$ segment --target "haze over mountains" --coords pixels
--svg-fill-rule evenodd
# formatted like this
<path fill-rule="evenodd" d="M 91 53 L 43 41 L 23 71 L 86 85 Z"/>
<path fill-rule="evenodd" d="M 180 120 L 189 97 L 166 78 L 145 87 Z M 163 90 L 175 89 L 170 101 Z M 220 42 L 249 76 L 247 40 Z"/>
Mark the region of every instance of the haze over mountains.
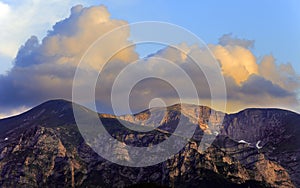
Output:
<path fill-rule="evenodd" d="M 164 109 L 150 109 L 134 115 L 125 115 L 118 118 L 131 125 L 138 127 L 156 127 L 150 132 L 138 132 L 127 129 L 121 125 L 116 116 L 105 114 L 98 114 L 106 129 L 115 138 L 127 145 L 142 147 L 158 144 L 170 137 L 181 116 L 187 127 L 194 125 L 198 127 L 193 136 L 179 153 L 163 162 L 153 166 L 137 168 L 117 165 L 106 160 L 94 152 L 90 146 L 95 145 L 101 146 L 101 138 L 88 143 L 83 139 L 76 125 L 72 108 L 78 106 L 85 113 L 87 118 L 93 112 L 80 106 L 64 100 L 53 100 L 44 103 L 21 115 L 0 120 L 0 187 L 10 187 L 20 185 L 31 187 L 48 187 L 52 185 L 59 187 L 83 187 L 87 186 L 104 187 L 127 187 L 136 185 L 151 186 L 180 187 L 218 186 L 229 187 L 300 187 L 300 179 L 299 155 L 300 149 L 300 129 L 298 125 L 300 120 L 300 115 L 289 111 L 277 109 L 247 109 L 235 114 L 225 114 L 203 106 L 187 105 L 174 105 Z M 108 152 L 120 155 L 120 160 L 130 161 L 135 154 L 125 150 L 124 144 L 117 148 L 105 148 Z M 199 148 L 203 135 L 211 135 L 211 138 L 216 138 L 210 147 L 204 151 Z M 214 117 L 211 124 L 207 123 L 211 113 Z M 224 116 L 224 122 L 219 122 Z M 139 154 L 143 159 L 143 153 Z"/>

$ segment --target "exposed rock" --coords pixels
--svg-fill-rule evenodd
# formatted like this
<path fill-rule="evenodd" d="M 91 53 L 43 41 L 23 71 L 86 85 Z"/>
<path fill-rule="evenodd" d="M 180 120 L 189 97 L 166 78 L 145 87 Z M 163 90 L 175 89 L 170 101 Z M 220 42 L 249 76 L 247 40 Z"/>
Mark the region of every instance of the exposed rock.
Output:
<path fill-rule="evenodd" d="M 105 151 L 120 154 L 120 160 L 131 160 L 132 154 L 123 146 L 130 145 L 146 147 L 152 144 L 157 144 L 167 139 L 174 129 L 181 113 L 189 124 L 195 123 L 199 126 L 192 137 L 181 151 L 166 161 L 150 167 L 136 168 L 120 166 L 112 163 L 97 155 L 82 138 L 72 117 L 72 105 L 65 101 L 50 101 L 20 116 L 0 121 L 0 187 L 15 187 L 19 186 L 32 187 L 126 187 L 134 185 L 151 185 L 171 187 L 294 187 L 299 185 L 298 175 L 299 171 L 299 145 L 287 145 L 293 141 L 298 141 L 295 134 L 299 133 L 299 128 L 295 128 L 299 115 L 290 112 L 278 110 L 247 110 L 238 114 L 226 115 L 224 125 L 219 124 L 224 114 L 211 110 L 206 107 L 196 107 L 192 105 L 185 105 L 181 108 L 177 105 L 170 107 L 167 112 L 163 112 L 163 119 L 159 120 L 155 118 L 141 126 L 146 126 L 150 123 L 158 128 L 146 133 L 139 133 L 122 128 L 118 123 L 115 116 L 107 115 L 100 115 L 106 126 L 108 132 L 122 143 L 117 148 L 101 148 Z M 210 129 L 212 140 L 214 137 L 213 133 L 217 128 L 221 128 L 216 139 L 210 147 L 204 152 L 200 147 L 200 141 L 206 131 Z M 150 119 L 146 111 L 134 116 L 122 116 L 123 120 L 127 120 L 133 122 Z M 101 146 L 101 138 L 87 142 Z M 258 149 L 254 146 L 259 140 L 264 148 Z M 157 113 L 155 117 L 161 117 L 161 111 L 157 109 L 153 113 Z M 245 139 L 248 143 L 238 142 Z M 87 114 L 91 111 L 83 109 Z M 10 140 L 4 140 L 7 136 Z M 213 118 L 208 115 L 213 114 Z M 63 118 L 58 118 L 63 114 Z"/>

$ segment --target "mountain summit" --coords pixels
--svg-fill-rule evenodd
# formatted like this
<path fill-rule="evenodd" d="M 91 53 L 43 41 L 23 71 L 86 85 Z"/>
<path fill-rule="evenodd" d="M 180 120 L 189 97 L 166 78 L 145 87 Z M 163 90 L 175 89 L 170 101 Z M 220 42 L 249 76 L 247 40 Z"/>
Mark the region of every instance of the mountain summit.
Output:
<path fill-rule="evenodd" d="M 13 117 L 0 120 L 0 187 L 14 187 L 18 186 L 35 187 L 125 187 L 135 186 L 146 187 L 300 187 L 299 179 L 300 175 L 299 158 L 300 147 L 299 142 L 300 129 L 298 125 L 300 114 L 278 109 L 247 109 L 235 114 L 226 114 L 215 111 L 207 107 L 191 105 L 176 105 L 163 109 L 150 109 L 137 114 L 117 117 L 112 115 L 102 114 L 98 115 L 108 131 L 114 138 L 126 144 L 138 146 L 147 146 L 161 142 L 167 139 L 172 133 L 180 115 L 187 124 L 196 124 L 197 128 L 193 136 L 181 151 L 166 161 L 153 166 L 137 168 L 122 166 L 110 162 L 95 153 L 82 137 L 75 122 L 72 109 L 75 104 L 64 100 L 53 100 L 44 103 L 23 114 Z M 203 134 L 218 135 L 212 145 L 205 151 L 200 150 L 199 147 Z M 153 131 L 141 133 L 124 128 L 118 120 L 137 126 L 145 126 L 154 127 Z M 123 149 L 120 155 L 125 160 L 131 160 L 123 154 L 131 154 Z M 211 113 L 214 118 L 211 125 L 207 125 L 208 118 Z M 95 113 L 85 108 L 79 106 L 86 114 Z M 121 148 L 111 148 L 109 152 L 118 152 Z M 223 117 L 223 123 L 218 122 Z M 218 132 L 213 132 L 217 126 Z"/>

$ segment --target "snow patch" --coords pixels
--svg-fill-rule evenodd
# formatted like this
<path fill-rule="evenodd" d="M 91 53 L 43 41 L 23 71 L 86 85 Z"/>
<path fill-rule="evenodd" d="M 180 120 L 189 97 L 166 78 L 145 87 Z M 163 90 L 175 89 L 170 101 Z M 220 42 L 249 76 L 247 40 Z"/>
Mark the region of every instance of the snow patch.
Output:
<path fill-rule="evenodd" d="M 259 140 L 256 144 L 256 148 L 258 149 L 261 149 L 263 147 L 258 145 L 262 142 L 260 141 Z"/>
<path fill-rule="evenodd" d="M 240 141 L 237 142 L 239 143 L 246 144 L 250 145 L 250 143 L 244 140 L 240 140 Z"/>

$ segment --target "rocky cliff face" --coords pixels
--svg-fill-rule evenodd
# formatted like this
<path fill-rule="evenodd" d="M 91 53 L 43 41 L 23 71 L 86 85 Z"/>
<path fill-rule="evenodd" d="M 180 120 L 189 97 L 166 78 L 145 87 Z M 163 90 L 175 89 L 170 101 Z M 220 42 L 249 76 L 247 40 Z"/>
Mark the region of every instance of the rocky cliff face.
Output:
<path fill-rule="evenodd" d="M 248 109 L 236 114 L 227 115 L 224 122 L 224 126 L 222 128 L 221 134 L 226 135 L 235 140 L 244 140 L 250 144 L 246 144 L 248 148 L 254 148 L 267 159 L 275 162 L 283 167 L 289 173 L 292 180 L 299 188 L 300 184 L 300 145 L 300 128 L 299 124 L 300 120 L 300 116 L 295 113 L 283 110 L 273 109 Z M 243 158 L 235 157 L 242 161 L 244 161 Z"/>
<path fill-rule="evenodd" d="M 199 125 L 193 137 L 180 152 L 164 162 L 151 167 L 136 168 L 120 166 L 107 161 L 96 154 L 82 138 L 72 116 L 72 104 L 65 101 L 50 101 L 20 116 L 0 121 L 0 187 L 15 187 L 21 185 L 29 187 L 119 187 L 142 186 L 191 187 L 291 187 L 297 186 L 298 158 L 293 152 L 298 146 L 287 148 L 289 152 L 285 153 L 285 147 L 279 144 L 289 141 L 290 137 L 282 136 L 277 143 L 271 138 L 267 138 L 265 129 L 253 133 L 255 138 L 243 136 L 234 132 L 232 126 L 238 131 L 243 130 L 244 123 L 248 123 L 248 126 L 256 125 L 255 131 L 263 126 L 267 127 L 273 125 L 272 121 L 277 122 L 276 127 L 280 126 L 289 127 L 296 126 L 295 120 L 287 121 L 291 112 L 281 111 L 268 112 L 269 116 L 262 115 L 264 120 L 260 117 L 253 117 L 252 112 L 241 112 L 240 114 L 226 115 L 224 125 L 219 125 L 217 120 L 224 114 L 213 111 L 206 107 L 185 106 L 186 110 L 179 110 L 178 106 L 170 107 L 157 126 L 154 119 L 150 121 L 158 128 L 148 133 L 139 133 L 122 128 L 114 116 L 106 115 L 100 115 L 108 130 L 115 138 L 127 144 L 138 146 L 146 146 L 150 143 L 159 143 L 169 137 L 168 129 L 172 131 L 174 124 L 178 120 L 178 116 L 181 112 L 189 123 L 195 123 Z M 210 113 L 215 113 L 216 118 L 213 126 L 221 126 L 221 131 L 212 145 L 205 151 L 199 150 L 200 140 L 204 133 L 214 134 L 211 129 L 206 123 Z M 147 120 L 148 111 L 146 111 L 135 116 L 125 116 L 121 118 L 132 123 L 142 119 Z M 261 140 L 262 149 L 255 148 L 256 142 Z M 286 128 L 282 135 L 294 134 Z M 251 144 L 239 142 L 239 138 L 247 141 Z M 112 148 L 110 152 L 116 152 L 117 148 Z M 156 115 L 160 117 L 158 110 Z M 291 158 L 285 158 L 287 154 Z M 295 113 L 294 119 L 298 117 Z M 278 116 L 279 112 L 284 113 Z M 295 156 L 296 160 L 291 159 Z M 256 115 L 261 113 L 255 112 Z"/>

